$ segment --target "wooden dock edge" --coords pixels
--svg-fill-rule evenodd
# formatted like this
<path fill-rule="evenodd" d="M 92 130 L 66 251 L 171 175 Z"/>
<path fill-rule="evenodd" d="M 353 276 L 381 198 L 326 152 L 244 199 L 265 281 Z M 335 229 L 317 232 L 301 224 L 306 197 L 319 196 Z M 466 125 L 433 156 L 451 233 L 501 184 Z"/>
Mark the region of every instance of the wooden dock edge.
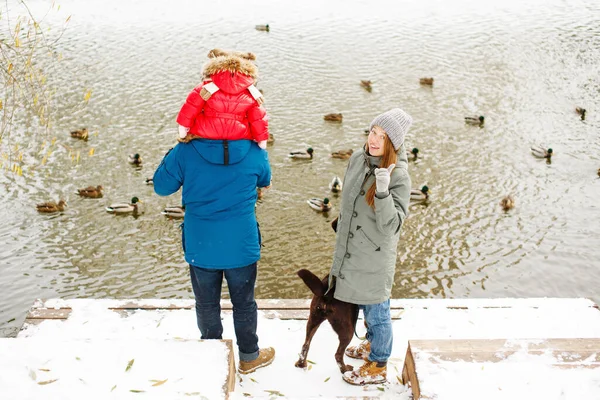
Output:
<path fill-rule="evenodd" d="M 265 318 L 272 319 L 308 319 L 311 299 L 256 299 L 258 310 L 262 312 Z M 162 299 L 153 299 L 154 304 L 148 304 L 148 300 L 133 301 L 129 300 L 109 300 L 113 305 L 106 308 L 122 314 L 138 310 L 190 310 L 195 307 L 193 299 L 173 301 Z M 70 306 L 46 307 L 46 301 L 37 300 L 29 311 L 25 319 L 25 323 L 36 324 L 44 320 L 64 320 L 68 318 L 72 310 Z M 393 320 L 400 319 L 406 307 L 402 305 L 403 299 L 391 299 L 391 315 Z M 224 312 L 232 312 L 233 306 L 229 300 L 221 300 L 221 307 Z M 450 310 L 466 310 L 471 307 L 457 304 L 445 306 Z M 504 308 L 511 308 L 511 305 L 489 305 L 480 307 L 485 309 Z M 600 311 L 599 306 L 591 301 L 590 307 Z M 421 309 L 428 309 L 424 305 Z"/>
<path fill-rule="evenodd" d="M 402 383 L 411 387 L 413 396 L 413 400 L 419 400 L 421 397 L 420 388 L 415 365 L 415 361 L 412 354 L 411 346 L 409 341 L 405 358 L 404 366 L 402 372 Z"/>

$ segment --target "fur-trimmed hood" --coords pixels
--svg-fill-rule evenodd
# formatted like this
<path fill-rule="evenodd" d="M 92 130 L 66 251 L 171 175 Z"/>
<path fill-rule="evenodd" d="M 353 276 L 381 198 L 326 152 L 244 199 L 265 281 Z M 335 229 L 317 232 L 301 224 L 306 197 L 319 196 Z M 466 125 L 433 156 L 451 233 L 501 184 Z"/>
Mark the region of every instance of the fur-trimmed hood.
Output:
<path fill-rule="evenodd" d="M 252 62 L 257 58 L 253 53 L 249 52 L 244 53 L 235 51 L 229 51 L 218 49 L 213 49 L 208 54 L 209 59 L 203 67 L 203 74 L 206 78 L 219 72 L 225 71 L 244 74 L 256 79 L 258 75 L 258 67 Z"/>

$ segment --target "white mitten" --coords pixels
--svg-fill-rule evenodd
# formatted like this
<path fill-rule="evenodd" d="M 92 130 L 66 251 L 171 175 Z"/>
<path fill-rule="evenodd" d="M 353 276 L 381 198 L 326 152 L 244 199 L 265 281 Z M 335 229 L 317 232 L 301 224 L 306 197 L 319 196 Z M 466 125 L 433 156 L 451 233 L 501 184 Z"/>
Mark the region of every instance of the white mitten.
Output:
<path fill-rule="evenodd" d="M 390 181 L 390 177 L 391 173 L 395 167 L 395 164 L 391 164 L 388 168 L 376 168 L 374 172 L 376 181 L 376 191 L 379 193 L 384 193 L 388 192 Z"/>
<path fill-rule="evenodd" d="M 183 126 L 179 125 L 178 130 L 179 134 L 179 138 L 184 139 L 186 137 L 189 130 L 190 129 Z"/>
<path fill-rule="evenodd" d="M 259 141 L 257 142 L 258 146 L 262 149 L 266 149 L 267 147 L 267 140 L 262 140 L 264 141 Z"/>

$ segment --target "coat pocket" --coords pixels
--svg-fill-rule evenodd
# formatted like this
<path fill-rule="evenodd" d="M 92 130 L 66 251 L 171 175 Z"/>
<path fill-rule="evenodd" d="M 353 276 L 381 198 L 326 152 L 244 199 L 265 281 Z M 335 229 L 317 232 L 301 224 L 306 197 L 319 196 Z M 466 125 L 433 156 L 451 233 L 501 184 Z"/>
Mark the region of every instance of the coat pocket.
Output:
<path fill-rule="evenodd" d="M 365 233 L 363 229 L 360 229 L 357 231 L 359 244 L 366 250 L 379 251 L 381 250 L 380 246 L 374 241 Z"/>

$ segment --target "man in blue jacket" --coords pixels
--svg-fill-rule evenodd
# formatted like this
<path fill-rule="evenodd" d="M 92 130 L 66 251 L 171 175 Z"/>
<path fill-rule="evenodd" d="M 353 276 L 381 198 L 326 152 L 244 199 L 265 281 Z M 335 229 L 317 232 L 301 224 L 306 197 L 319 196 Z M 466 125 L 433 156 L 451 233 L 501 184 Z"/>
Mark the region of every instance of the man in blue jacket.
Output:
<path fill-rule="evenodd" d="M 171 195 L 183 187 L 182 202 L 185 207 L 185 218 L 182 227 L 182 241 L 185 258 L 189 264 L 192 285 L 195 296 L 197 320 L 202 339 L 221 339 L 223 330 L 220 313 L 221 288 L 223 275 L 227 281 L 233 309 L 233 318 L 239 353 L 239 373 L 246 374 L 268 365 L 273 361 L 275 353 L 273 347 L 259 349 L 257 331 L 257 307 L 254 296 L 254 290 L 260 253 L 261 237 L 255 214 L 255 205 L 257 198 L 256 187 L 268 187 L 272 178 L 267 152 L 259 148 L 257 144 L 248 140 L 218 140 L 196 139 L 186 143 L 180 143 L 167 153 L 154 174 L 154 189 L 157 194 L 163 196 Z"/>

